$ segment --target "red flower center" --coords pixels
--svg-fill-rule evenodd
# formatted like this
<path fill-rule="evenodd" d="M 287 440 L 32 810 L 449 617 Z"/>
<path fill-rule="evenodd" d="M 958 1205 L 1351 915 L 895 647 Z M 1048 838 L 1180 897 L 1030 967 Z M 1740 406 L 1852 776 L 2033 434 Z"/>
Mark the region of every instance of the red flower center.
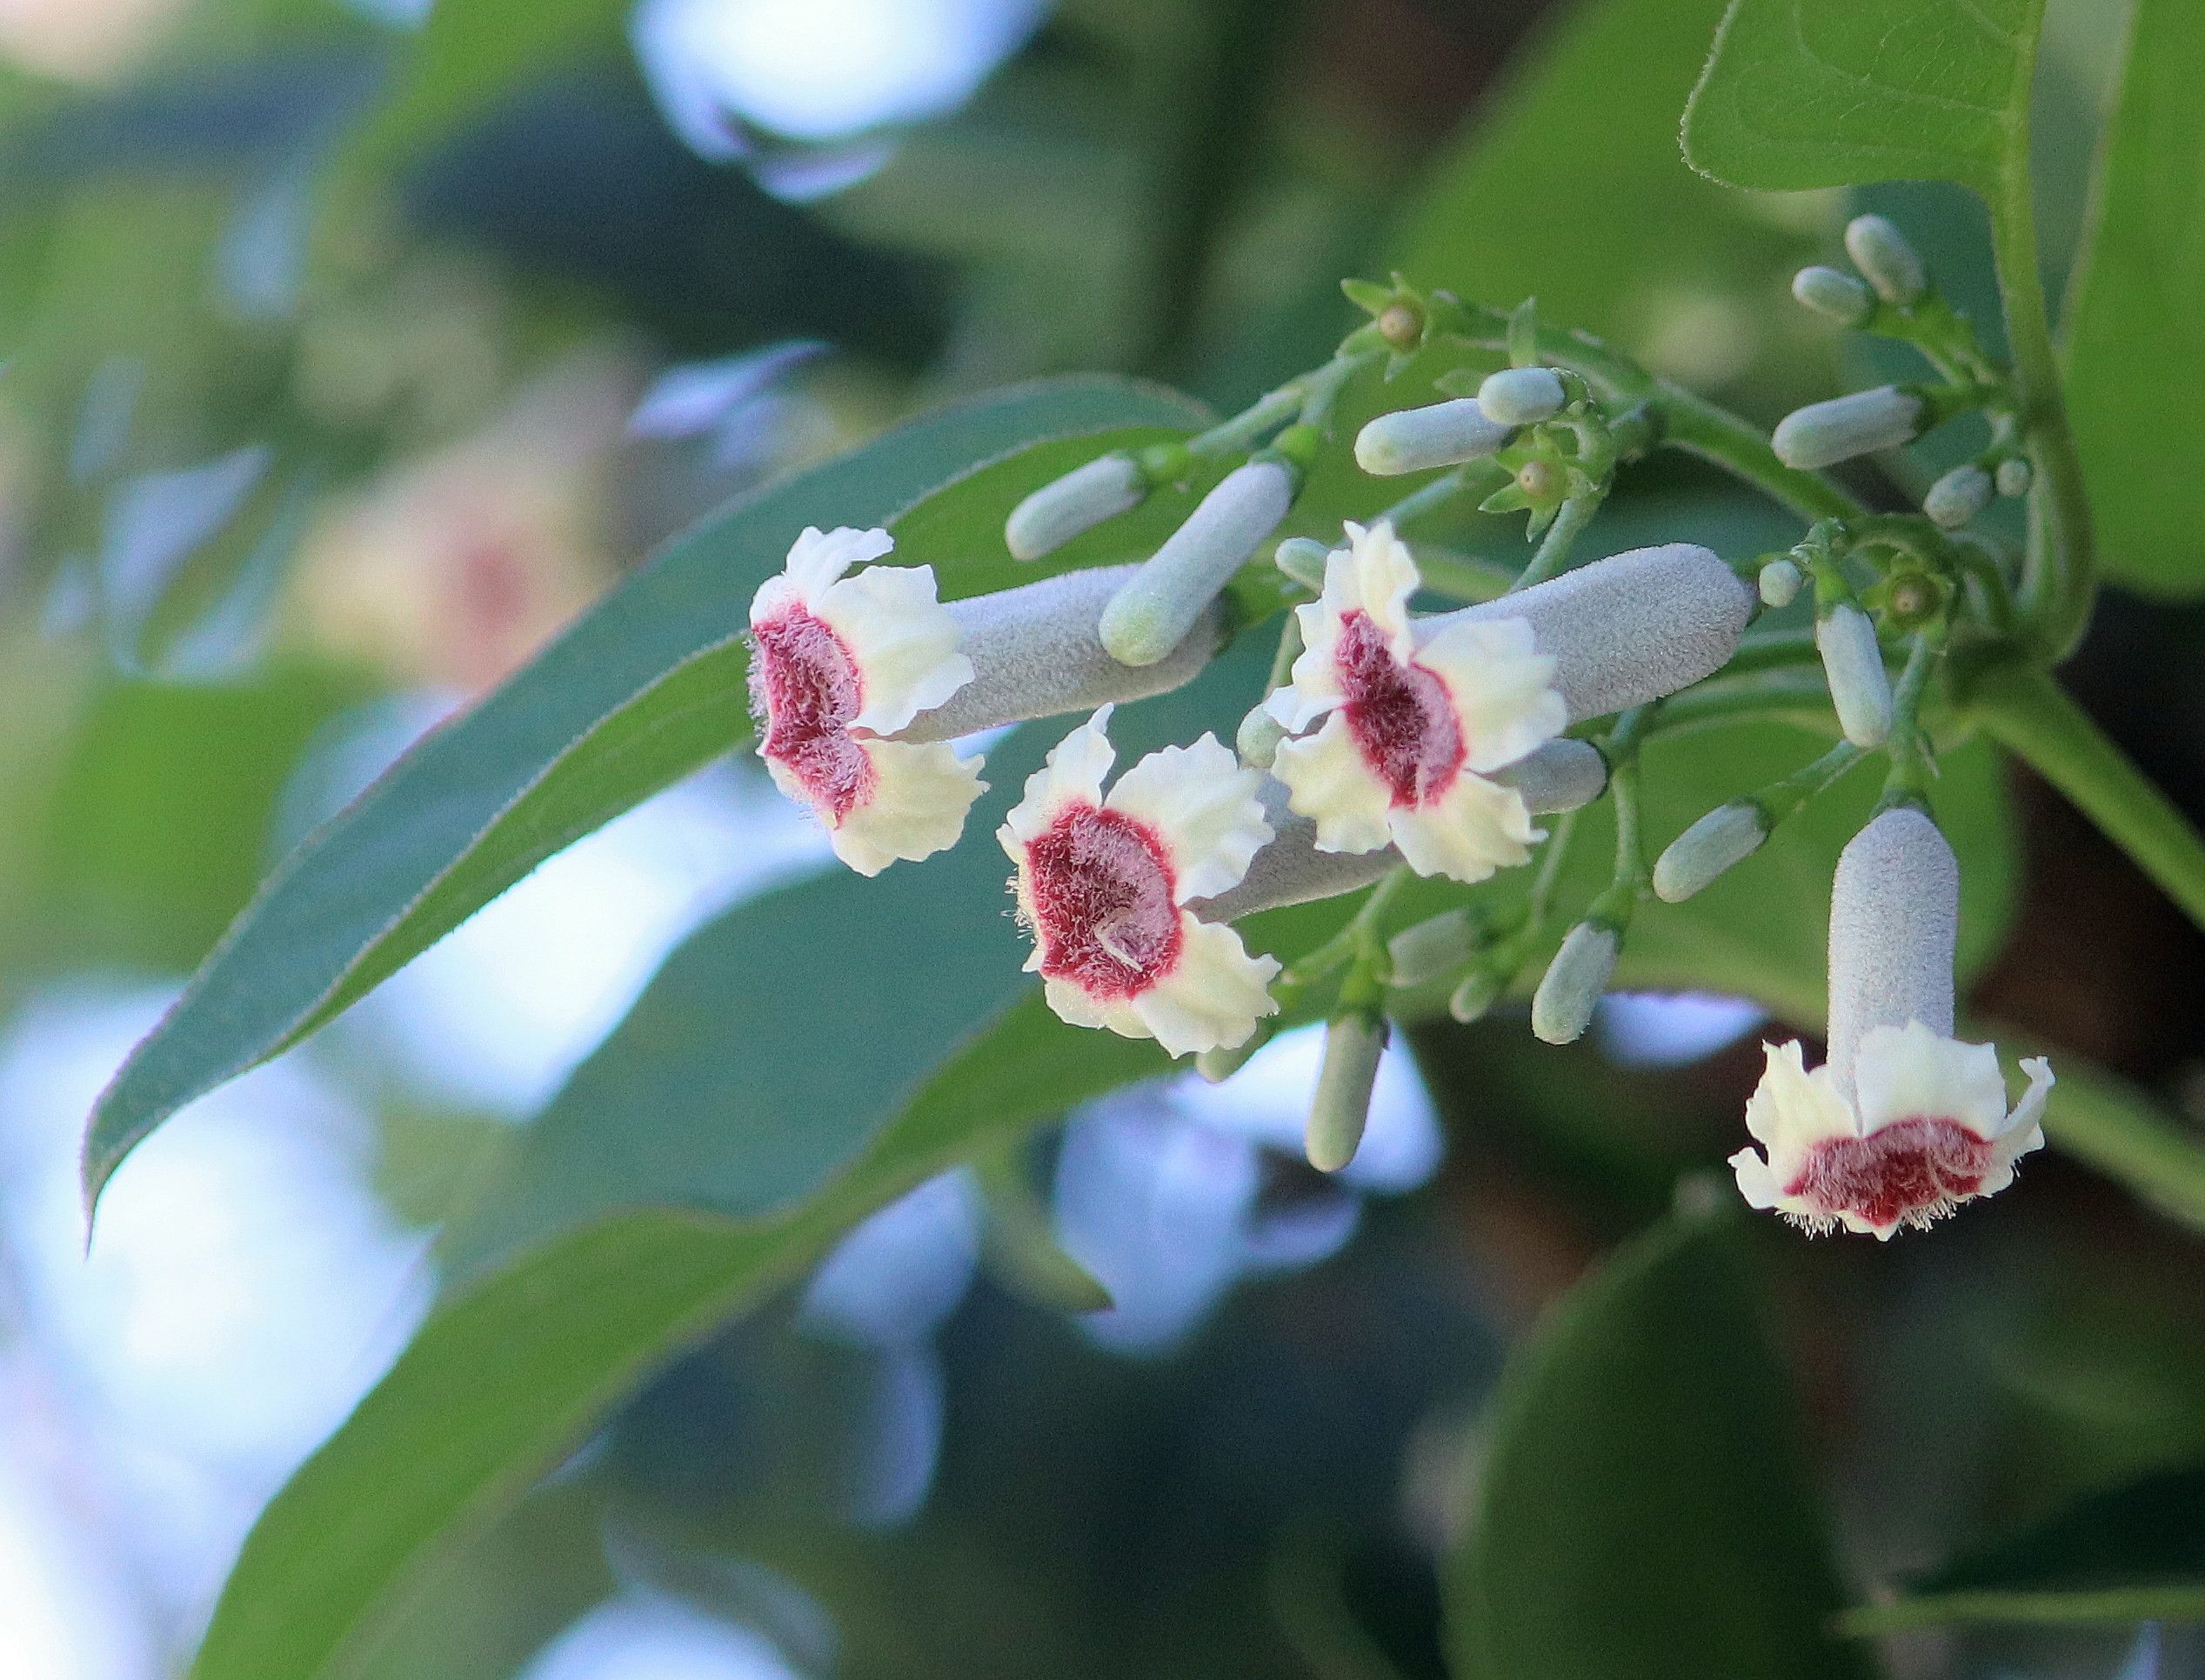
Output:
<path fill-rule="evenodd" d="M 1394 807 L 1417 807 L 1440 798 L 1453 783 L 1467 757 L 1467 748 L 1447 687 L 1437 675 L 1420 664 L 1396 660 L 1383 632 L 1366 613 L 1357 610 L 1342 618 L 1335 660 L 1348 730 L 1369 767 L 1387 784 Z"/>
<path fill-rule="evenodd" d="M 1882 1229 L 1913 1217 L 1928 1217 L 1977 1191 L 1988 1168 L 1994 1145 L 1956 1122 L 1947 1118 L 1915 1117 L 1893 1123 L 1865 1138 L 1827 1138 L 1814 1145 L 1799 1176 L 1786 1190 L 1826 1216 L 1848 1211 Z"/>
<path fill-rule="evenodd" d="M 762 715 L 764 755 L 792 773 L 812 803 L 835 823 L 872 795 L 878 778 L 870 757 L 849 732 L 849 723 L 863 707 L 863 675 L 840 637 L 825 622 L 799 607 L 794 607 L 752 629 L 754 650 L 750 672 L 753 711 Z"/>
<path fill-rule="evenodd" d="M 1089 804 L 1063 810 L 1043 834 L 1026 844 L 1026 891 L 1045 976 L 1071 981 L 1095 997 L 1123 998 L 1139 995 L 1171 971 L 1181 953 L 1182 935 L 1173 870 L 1161 841 L 1146 825 L 1124 814 Z"/>

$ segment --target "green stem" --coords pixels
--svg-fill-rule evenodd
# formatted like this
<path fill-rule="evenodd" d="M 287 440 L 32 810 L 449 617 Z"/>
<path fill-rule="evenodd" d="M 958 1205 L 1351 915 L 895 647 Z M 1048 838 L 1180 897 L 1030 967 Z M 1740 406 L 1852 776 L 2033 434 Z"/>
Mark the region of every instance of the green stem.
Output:
<path fill-rule="evenodd" d="M 1265 395 L 1244 410 L 1186 442 L 1186 449 L 1197 458 L 1237 454 L 1300 415 L 1304 403 L 1305 380 L 1295 380 Z"/>
<path fill-rule="evenodd" d="M 1995 261 L 2004 304 L 2020 421 L 2034 473 L 2030 498 L 2030 527 L 2021 594 L 2022 616 L 2041 650 L 2055 662 L 2070 653 L 2088 624 L 2096 587 L 2095 550 L 2081 463 L 2068 417 L 2039 267 L 2032 183 L 2025 159 L 2008 165 L 1991 217 Z"/>
<path fill-rule="evenodd" d="M 1859 512 L 1861 504 L 1848 493 L 1818 475 L 1787 468 L 1775 456 L 1764 431 L 1680 386 L 1652 375 L 1590 334 L 1541 325 L 1536 333 L 1539 353 L 1550 363 L 1574 369 L 1611 397 L 1649 405 L 1659 425 L 1662 443 L 1694 453 L 1721 467 L 1809 520 Z M 1463 304 L 1457 299 L 1434 297 L 1433 323 L 1439 330 L 1475 349 L 1506 355 L 1508 316 L 1503 311 Z"/>
<path fill-rule="evenodd" d="M 2202 928 L 2205 928 L 2205 839 L 2046 671 L 2033 664 L 2016 660 L 2001 662 L 1972 672 L 1962 685 L 1962 706 L 1989 735 L 2036 770 L 2112 840 Z"/>
<path fill-rule="evenodd" d="M 1594 490 L 1567 497 L 1561 504 L 1530 563 L 1510 585 L 1511 592 L 1549 579 L 1565 569 L 1574 543 L 1605 500 L 1604 492 Z"/>
<path fill-rule="evenodd" d="M 1433 591 L 1469 603 L 1480 603 L 1501 597 L 1515 581 L 1515 574 L 1500 563 L 1449 549 L 1413 543 L 1412 547 L 1422 582 Z"/>

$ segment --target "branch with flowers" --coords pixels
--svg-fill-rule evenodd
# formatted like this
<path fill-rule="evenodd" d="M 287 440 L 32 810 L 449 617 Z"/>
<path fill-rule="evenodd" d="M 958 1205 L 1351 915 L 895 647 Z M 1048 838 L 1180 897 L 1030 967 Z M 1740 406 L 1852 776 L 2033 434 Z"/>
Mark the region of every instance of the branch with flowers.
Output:
<path fill-rule="evenodd" d="M 1393 283 L 1346 285 L 1367 317 L 1323 363 L 1186 442 L 1100 456 L 1030 494 L 1010 513 L 1003 540 L 1017 560 L 1036 562 L 1166 489 L 1226 468 L 1171 537 L 1139 565 L 1076 572 L 944 607 L 930 568 L 852 567 L 887 552 L 885 532 L 807 532 L 752 608 L 758 750 L 781 786 L 826 823 L 845 861 L 865 874 L 946 849 L 980 790 L 981 754 L 960 757 L 950 740 L 1012 721 L 1090 711 L 1033 777 L 999 832 L 1049 1007 L 1066 1023 L 1147 1039 L 1224 1078 L 1290 1013 L 1328 1023 L 1306 1133 L 1311 1163 L 1335 1171 L 1354 1157 L 1389 1009 L 1402 988 L 1446 986 L 1456 1019 L 1481 1016 L 1560 936 L 1531 996 L 1533 1033 L 1564 1044 L 1585 1032 L 1646 900 L 1682 903 L 1735 865 L 1865 758 L 1883 765 L 1882 799 L 1839 862 L 1831 897 L 1829 1057 L 1810 1072 L 1796 1043 L 1772 1048 L 1734 1166 L 1743 1197 L 1807 1228 L 1893 1235 L 2010 1183 L 2016 1157 L 2041 1145 L 2049 1065 L 2027 1061 L 2028 1092 L 2010 1107 L 1995 1049 L 1954 1037 L 1958 866 L 1933 817 L 1936 738 L 1971 716 L 2042 768 L 2195 907 L 2198 844 L 2041 674 L 2074 637 L 2060 548 L 2015 554 L 1974 527 L 1996 497 L 2060 498 L 2055 420 L 1941 293 L 1898 227 L 1870 214 L 1846 230 L 1854 272 L 1813 266 L 1794 285 L 1804 307 L 1918 351 L 1928 376 L 1809 405 L 1766 434 L 1581 333 Z M 1719 805 L 1651 856 L 1640 815 L 1640 742 L 1706 716 L 1796 716 L 1809 681 L 1841 738 L 1795 771 Z M 1661 450 L 1685 450 L 1737 477 L 1807 522 L 1793 547 L 1733 562 L 1687 542 L 1584 560 L 1579 544 L 1620 476 Z M 1228 746 L 1212 736 L 1146 756 L 1112 781 L 1111 709 L 1183 684 L 1229 638 L 1275 634 L 1270 679 Z M 1987 422 L 1988 443 L 1930 485 L 1917 511 L 1870 511 L 1824 470 L 1910 442 L 1966 414 Z M 1320 457 L 1345 448 L 1372 477 L 1429 477 L 1377 517 L 1326 540 L 1280 534 Z M 1525 517 L 1529 558 L 1498 577 L 1420 561 L 1420 532 L 1470 505 Z M 1262 910 L 1362 891 L 1368 897 L 1336 939 L 1290 967 L 1247 950 L 1233 923 Z M 1472 886 L 1523 868 L 1533 883 L 1513 915 L 1473 917 L 1465 906 L 1394 927 L 1392 890 L 1408 874 Z M 1603 798 L 1612 805 L 1617 850 L 1609 883 L 1584 904 L 1558 904 L 1554 887 L 1577 810 Z M 1391 381 L 1415 361 L 1444 400 L 1379 414 L 1347 439 L 1334 420 L 1342 391 L 1370 372 Z M 1757 617 L 1811 595 L 1813 633 L 1745 639 Z M 1419 597 L 1453 591 L 1471 603 L 1420 613 Z"/>

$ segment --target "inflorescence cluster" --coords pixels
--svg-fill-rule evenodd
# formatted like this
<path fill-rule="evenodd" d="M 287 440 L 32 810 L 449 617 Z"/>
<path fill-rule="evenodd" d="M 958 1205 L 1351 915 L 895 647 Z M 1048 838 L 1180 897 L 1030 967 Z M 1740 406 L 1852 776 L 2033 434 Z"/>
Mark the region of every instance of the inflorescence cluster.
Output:
<path fill-rule="evenodd" d="M 1953 1038 L 1958 866 L 1927 804 L 1934 762 L 1921 717 L 1933 673 L 1957 648 L 2013 634 L 2017 582 L 2010 558 L 1966 529 L 1995 497 L 2028 494 L 2031 471 L 2010 383 L 1889 222 L 1864 216 L 1847 230 L 1857 276 L 1817 266 L 1798 276 L 1794 295 L 1822 316 L 1915 346 L 1935 376 L 1802 408 L 1767 437 L 1586 337 L 1395 284 L 1346 287 L 1370 317 L 1320 367 L 1199 437 L 1093 460 L 1028 496 L 1006 521 L 1009 553 L 1036 561 L 1168 487 L 1215 479 L 1179 528 L 1141 564 L 1073 570 L 1005 591 L 943 603 L 932 568 L 892 566 L 886 532 L 806 530 L 751 608 L 758 750 L 779 787 L 819 815 L 841 860 L 865 876 L 951 846 L 981 790 L 981 757 L 955 742 L 1020 719 L 1082 713 L 998 830 L 1049 1005 L 1068 1023 L 1147 1038 L 1223 1078 L 1261 1043 L 1283 1010 L 1330 1023 L 1306 1136 L 1310 1160 L 1328 1171 L 1353 1157 L 1384 1039 L 1389 997 L 1445 985 L 1458 1019 L 1482 1015 L 1546 947 L 1572 812 L 1607 797 L 1618 837 L 1614 878 L 1565 932 L 1532 997 L 1533 1032 L 1563 1043 L 1585 1031 L 1647 897 L 1680 903 L 1754 853 L 1777 827 L 1867 756 L 1887 764 L 1883 799 L 1842 855 L 1831 890 L 1828 1059 L 1809 1071 L 1796 1042 L 1774 1047 L 1744 1117 L 1757 1143 L 1732 1159 L 1743 1197 L 1805 1226 L 1891 1235 L 2008 1183 L 2015 1157 L 2037 1146 L 2049 1069 L 2027 1060 L 2028 1094 L 2010 1110 L 1995 1049 Z M 1794 548 L 1734 563 L 1686 542 L 1574 563 L 1574 548 L 1622 468 L 1665 446 L 1694 451 L 1774 493 L 1808 522 Z M 1801 710 L 1834 711 L 1842 739 L 1794 774 L 1709 811 L 1648 863 L 1639 817 L 1639 747 L 1650 735 L 1714 717 Z M 1339 542 L 1280 537 L 1351 379 L 1441 357 L 1440 401 L 1373 418 L 1352 442 L 1366 475 L 1438 474 Z M 1209 734 L 1114 771 L 1111 710 L 1186 683 L 1222 645 L 1286 607 L 1271 681 L 1228 746 Z M 1818 471 L 1907 442 L 1968 411 L 1988 419 L 1989 446 L 1931 486 L 1920 513 L 1861 513 Z M 1434 512 L 1461 505 L 1526 513 L 1534 551 L 1515 575 L 1404 538 Z M 1233 923 L 1258 910 L 1370 890 L 1340 935 L 1289 969 L 1247 949 Z M 1386 905 L 1407 874 L 1474 883 L 1538 861 L 1520 905 L 1458 907 L 1386 935 Z M 1741 639 L 1758 614 L 1813 590 L 1814 635 Z M 1432 587 L 1469 603 L 1421 614 L 1411 603 Z"/>

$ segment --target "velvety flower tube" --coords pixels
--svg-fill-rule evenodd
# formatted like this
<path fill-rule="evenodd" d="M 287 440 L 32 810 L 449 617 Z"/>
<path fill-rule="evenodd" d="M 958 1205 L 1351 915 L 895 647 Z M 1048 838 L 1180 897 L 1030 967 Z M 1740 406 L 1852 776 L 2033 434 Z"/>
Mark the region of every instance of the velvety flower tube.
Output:
<path fill-rule="evenodd" d="M 2021 1061 L 2029 1089 L 2010 1110 L 1995 1046 L 1954 1039 L 1954 963 L 1958 926 L 1958 864 L 1938 827 L 1921 811 L 1901 806 L 1881 814 L 1846 846 L 1834 879 L 1830 924 L 1828 1062 L 1809 1072 L 1797 1042 L 1767 1047 L 1767 1070 L 1747 1109 L 1747 1126 L 1763 1150 L 1744 1150 L 1730 1158 L 1741 1192 L 1753 1207 L 1774 1210 L 1814 1233 L 1839 1227 L 1886 1239 L 1903 1226 L 1923 1227 L 1967 1201 L 1998 1191 L 2012 1181 L 2016 1159 L 2043 1143 L 2039 1118 L 2055 1081 L 2042 1057 Z"/>
<path fill-rule="evenodd" d="M 1233 576 L 1287 516 L 1297 487 L 1293 470 L 1277 459 L 1257 459 L 1233 470 L 1206 495 L 1186 520 L 1119 590 L 1101 617 L 1101 642 L 1114 657 L 1129 665 L 1144 666 L 1164 661 L 1213 604 Z"/>

